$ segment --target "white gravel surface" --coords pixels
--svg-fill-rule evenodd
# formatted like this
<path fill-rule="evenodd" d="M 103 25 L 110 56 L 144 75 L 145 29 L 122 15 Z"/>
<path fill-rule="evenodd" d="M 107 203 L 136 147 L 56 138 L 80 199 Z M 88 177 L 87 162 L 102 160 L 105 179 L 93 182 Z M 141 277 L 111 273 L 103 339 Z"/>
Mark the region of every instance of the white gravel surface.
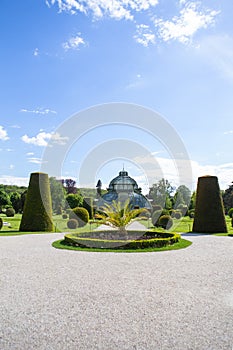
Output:
<path fill-rule="evenodd" d="M 145 253 L 101 253 L 60 250 L 52 248 L 51 244 L 54 240 L 62 238 L 63 234 L 45 234 L 13 237 L 0 237 L 0 350 L 30 350 L 38 349 L 43 350 L 90 350 L 94 349 L 105 350 L 144 350 L 179 350 L 193 349 L 208 350 L 232 350 L 233 346 L 233 238 L 210 236 L 188 236 L 194 242 L 189 248 L 176 251 Z"/>

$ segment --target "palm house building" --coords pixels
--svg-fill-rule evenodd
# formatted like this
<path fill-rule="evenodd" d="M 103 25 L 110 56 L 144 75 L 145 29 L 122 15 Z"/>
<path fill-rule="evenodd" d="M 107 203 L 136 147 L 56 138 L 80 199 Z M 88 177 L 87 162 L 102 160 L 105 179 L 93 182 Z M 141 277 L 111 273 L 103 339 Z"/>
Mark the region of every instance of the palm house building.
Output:
<path fill-rule="evenodd" d="M 107 193 L 103 195 L 100 194 L 101 191 L 96 190 L 99 194 L 98 198 L 97 207 L 101 208 L 105 204 L 110 204 L 114 201 L 119 201 L 123 203 L 128 200 L 131 207 L 134 208 L 145 208 L 151 210 L 152 207 L 149 201 L 141 192 L 141 188 L 139 188 L 137 182 L 127 174 L 129 173 L 123 169 L 123 170 L 119 172 L 119 175 L 111 180 L 107 189 Z M 98 188 L 98 183 L 97 186 Z"/>

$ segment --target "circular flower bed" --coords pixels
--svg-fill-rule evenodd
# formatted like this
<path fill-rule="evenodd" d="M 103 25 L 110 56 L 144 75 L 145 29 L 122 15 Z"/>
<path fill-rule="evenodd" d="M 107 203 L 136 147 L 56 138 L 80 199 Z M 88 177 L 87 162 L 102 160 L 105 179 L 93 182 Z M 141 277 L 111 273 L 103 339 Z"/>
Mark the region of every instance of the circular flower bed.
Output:
<path fill-rule="evenodd" d="M 85 232 L 77 234 L 66 234 L 64 238 L 64 243 L 76 247 L 112 249 L 136 249 L 155 248 L 159 248 L 177 243 L 181 237 L 176 233 L 170 233 L 166 232 L 164 233 L 152 231 L 148 231 L 144 232 L 140 231 L 127 231 L 127 233 L 124 233 L 116 231 L 108 231 L 104 230 L 104 231 Z"/>

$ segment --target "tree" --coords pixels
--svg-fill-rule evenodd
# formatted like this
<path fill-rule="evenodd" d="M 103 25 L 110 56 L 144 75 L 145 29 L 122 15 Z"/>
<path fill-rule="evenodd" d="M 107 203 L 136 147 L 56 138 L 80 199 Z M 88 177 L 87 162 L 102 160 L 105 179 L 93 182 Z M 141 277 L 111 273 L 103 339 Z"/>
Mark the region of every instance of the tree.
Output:
<path fill-rule="evenodd" d="M 77 207 L 81 207 L 83 204 L 83 198 L 81 194 L 79 193 L 75 194 L 68 194 L 66 197 L 66 202 L 67 202 L 69 207 L 72 209 Z"/>
<path fill-rule="evenodd" d="M 158 183 L 153 184 L 151 188 L 149 189 L 149 193 L 148 197 L 151 199 L 153 199 L 153 204 L 159 205 L 162 207 L 166 207 L 166 202 L 169 203 L 169 207 L 171 204 L 168 200 L 169 199 L 171 199 L 171 194 L 174 190 L 175 188 L 171 186 L 171 185 L 168 180 L 162 179 L 157 182 Z"/>
<path fill-rule="evenodd" d="M 14 209 L 16 213 L 18 213 L 22 211 L 22 205 L 21 196 L 18 192 L 14 192 L 10 194 L 10 200 L 12 204 L 12 206 Z"/>
<path fill-rule="evenodd" d="M 53 232 L 54 228 L 52 220 L 52 205 L 50 189 L 49 180 L 48 175 L 44 173 L 31 173 L 30 180 L 25 203 L 22 217 L 20 225 L 20 231 L 32 231 L 32 232 L 36 231 Z"/>
<path fill-rule="evenodd" d="M 65 194 L 66 192 L 60 180 L 58 180 L 54 177 L 50 177 L 49 180 L 50 184 L 50 188 L 52 201 L 52 208 L 55 213 L 59 213 L 61 208 L 64 208 L 65 204 Z"/>
<path fill-rule="evenodd" d="M 11 205 L 10 197 L 9 196 L 4 190 L 0 190 L 0 211 L 2 211 L 2 208 L 8 205 Z"/>
<path fill-rule="evenodd" d="M 233 183 L 232 181 L 232 185 L 230 185 L 228 189 L 227 188 L 223 194 L 223 202 L 226 214 L 228 212 L 230 208 L 233 208 Z"/>
<path fill-rule="evenodd" d="M 126 226 L 131 222 L 140 219 L 147 219 L 147 217 L 138 216 L 140 215 L 140 214 L 149 212 L 144 208 L 136 209 L 132 209 L 129 203 L 128 199 L 123 205 L 120 201 L 114 201 L 110 204 L 105 204 L 101 209 L 101 213 L 96 214 L 95 217 L 98 219 L 100 219 L 100 223 L 103 224 L 114 227 L 119 229 L 120 232 L 124 233 L 128 232 L 126 230 Z"/>
<path fill-rule="evenodd" d="M 191 192 L 188 187 L 185 186 L 185 185 L 181 185 L 177 188 L 176 192 L 174 196 L 174 201 L 176 209 L 180 204 L 181 204 L 189 206 L 190 201 L 191 197 Z"/>
<path fill-rule="evenodd" d="M 77 182 L 72 179 L 64 179 L 62 180 L 61 181 L 66 190 L 67 194 L 73 194 L 77 193 L 77 188 L 75 187 L 76 183 Z"/>

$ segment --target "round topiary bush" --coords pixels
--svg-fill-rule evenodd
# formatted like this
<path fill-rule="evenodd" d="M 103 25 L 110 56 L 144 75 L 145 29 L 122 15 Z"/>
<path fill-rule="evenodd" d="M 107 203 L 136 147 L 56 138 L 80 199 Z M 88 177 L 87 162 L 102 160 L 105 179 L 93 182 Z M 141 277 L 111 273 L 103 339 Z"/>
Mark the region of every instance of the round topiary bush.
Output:
<path fill-rule="evenodd" d="M 84 226 L 88 223 L 89 219 L 89 215 L 88 211 L 85 208 L 77 207 L 73 209 L 72 210 L 69 214 L 69 219 L 74 219 L 78 220 L 79 227 L 83 227 Z"/>
<path fill-rule="evenodd" d="M 78 220 L 74 219 L 70 219 L 69 221 L 68 219 L 67 226 L 69 229 L 76 229 L 79 225 Z"/>
<path fill-rule="evenodd" d="M 0 220 L 0 231 L 2 227 L 3 225 L 3 221 L 1 217 Z"/>
<path fill-rule="evenodd" d="M 190 218 L 194 218 L 195 214 L 195 209 L 192 209 L 188 211 L 188 215 Z"/>
<path fill-rule="evenodd" d="M 233 216 L 233 208 L 230 208 L 228 212 L 228 215 L 231 219 Z"/>
<path fill-rule="evenodd" d="M 5 213 L 7 217 L 14 217 L 15 213 L 15 212 L 14 208 L 10 207 L 6 209 Z"/>
<path fill-rule="evenodd" d="M 180 218 L 181 220 L 182 214 L 179 210 L 177 210 L 172 214 L 172 218 L 173 217 L 179 220 Z"/>
<path fill-rule="evenodd" d="M 69 216 L 65 213 L 63 214 L 62 215 L 62 219 L 67 219 L 68 217 Z"/>
<path fill-rule="evenodd" d="M 158 223 L 159 225 L 160 226 L 165 229 L 169 229 L 171 228 L 173 224 L 173 220 L 170 215 L 162 215 L 159 219 Z"/>

